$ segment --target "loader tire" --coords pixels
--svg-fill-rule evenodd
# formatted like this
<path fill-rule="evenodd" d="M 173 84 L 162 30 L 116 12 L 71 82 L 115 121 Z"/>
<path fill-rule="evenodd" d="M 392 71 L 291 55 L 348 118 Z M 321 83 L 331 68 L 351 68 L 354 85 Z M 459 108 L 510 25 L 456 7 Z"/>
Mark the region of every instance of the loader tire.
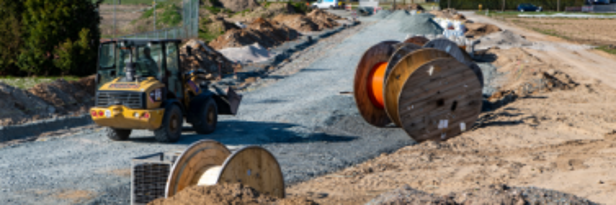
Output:
<path fill-rule="evenodd" d="M 201 106 L 197 108 L 197 115 L 194 122 L 192 124 L 194 130 L 199 134 L 209 134 L 215 131 L 217 125 L 218 109 L 216 103 L 213 98 L 210 97 L 205 100 L 203 104 L 199 105 Z"/>
<path fill-rule="evenodd" d="M 106 131 L 108 138 L 114 141 L 123 141 L 128 139 L 132 131 L 131 129 L 121 129 L 109 128 L 110 127 L 106 128 Z"/>
<path fill-rule="evenodd" d="M 154 131 L 155 137 L 158 142 L 177 142 L 182 134 L 183 117 L 181 109 L 178 105 L 174 104 L 170 104 L 172 105 L 167 106 L 165 110 L 165 114 L 164 114 L 160 128 Z"/>

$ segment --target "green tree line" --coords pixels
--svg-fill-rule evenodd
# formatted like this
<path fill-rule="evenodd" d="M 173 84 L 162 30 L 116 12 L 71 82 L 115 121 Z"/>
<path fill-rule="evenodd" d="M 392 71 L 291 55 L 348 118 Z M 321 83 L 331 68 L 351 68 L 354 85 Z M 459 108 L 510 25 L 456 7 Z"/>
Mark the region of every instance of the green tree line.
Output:
<path fill-rule="evenodd" d="M 37 75 L 41 76 L 58 75 L 76 75 L 81 76 L 95 73 L 98 47 L 100 40 L 100 33 L 99 26 L 101 18 L 98 12 L 98 7 L 102 0 L 93 1 L 89 0 L 0 0 L 0 76 L 8 75 L 25 76 Z"/>
<path fill-rule="evenodd" d="M 460 10 L 467 9 L 471 9 L 475 10 L 478 9 L 478 5 L 481 4 L 483 9 L 496 10 L 502 10 L 504 5 L 504 10 L 516 10 L 518 5 L 524 3 L 531 3 L 537 6 L 542 6 L 543 10 L 551 10 L 556 11 L 558 7 L 560 1 L 560 11 L 564 11 L 565 7 L 579 6 L 583 6 L 584 0 L 531 0 L 533 1 L 525 0 L 440 0 L 440 8 L 454 8 Z"/>

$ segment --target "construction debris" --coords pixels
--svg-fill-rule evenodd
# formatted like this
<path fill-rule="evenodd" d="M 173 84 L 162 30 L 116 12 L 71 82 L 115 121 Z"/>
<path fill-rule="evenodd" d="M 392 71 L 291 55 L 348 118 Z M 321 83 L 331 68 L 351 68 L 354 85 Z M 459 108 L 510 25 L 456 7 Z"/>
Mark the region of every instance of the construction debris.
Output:
<path fill-rule="evenodd" d="M 219 77 L 224 74 L 228 74 L 232 73 L 238 69 L 240 65 L 233 63 L 222 54 L 208 46 L 203 42 L 199 40 L 190 40 L 180 48 L 180 57 L 182 68 L 187 71 L 192 70 L 196 70 L 201 69 L 209 73 L 205 76 L 206 80 L 213 80 Z M 190 51 L 188 51 L 187 47 L 191 47 Z"/>
<path fill-rule="evenodd" d="M 466 36 L 480 37 L 483 36 L 497 32 L 502 31 L 500 28 L 494 25 L 485 23 L 465 23 L 465 26 L 467 30 L 465 33 Z"/>

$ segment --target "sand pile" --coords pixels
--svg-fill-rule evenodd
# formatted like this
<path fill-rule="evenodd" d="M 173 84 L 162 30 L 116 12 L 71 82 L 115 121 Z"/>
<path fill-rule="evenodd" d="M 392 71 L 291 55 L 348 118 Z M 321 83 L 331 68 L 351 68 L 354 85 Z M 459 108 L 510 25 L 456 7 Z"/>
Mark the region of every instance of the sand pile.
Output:
<path fill-rule="evenodd" d="M 508 30 L 503 31 L 494 33 L 479 38 L 476 42 L 475 49 L 486 49 L 494 47 L 504 48 L 502 49 L 517 47 L 527 46 L 531 46 L 533 44 L 528 41 L 523 37 Z"/>
<path fill-rule="evenodd" d="M 208 46 L 204 42 L 197 40 L 190 40 L 180 48 L 180 57 L 181 63 L 183 68 L 187 70 L 194 70 L 201 69 L 209 73 L 205 76 L 206 80 L 214 80 L 222 74 L 226 74 L 233 73 L 238 66 L 233 62 L 228 59 L 222 54 Z M 191 49 L 190 56 L 187 48 L 190 47 Z"/>
<path fill-rule="evenodd" d="M 562 201 L 568 204 L 595 204 L 585 199 L 569 194 L 545 189 L 521 187 L 511 187 L 504 185 L 491 185 L 478 188 L 470 189 L 457 193 L 452 193 L 448 195 L 438 195 L 430 194 L 414 189 L 407 185 L 400 188 L 380 195 L 366 205 L 404 204 L 422 204 L 445 205 L 468 205 L 491 204 L 511 205 L 526 204 L 550 204 L 557 201 L 561 202 L 561 199 L 567 199 Z"/>
<path fill-rule="evenodd" d="M 381 19 L 385 19 L 390 15 L 393 13 L 389 10 L 378 10 L 376 14 L 375 14 L 370 18 Z"/>
<path fill-rule="evenodd" d="M 254 0 L 219 0 L 219 1 L 223 6 L 223 7 L 231 10 L 235 12 L 238 12 L 243 11 L 247 9 L 253 9 L 259 7 L 259 4 Z"/>
<path fill-rule="evenodd" d="M 443 33 L 443 28 L 431 18 L 435 17 L 430 14 L 418 14 L 416 15 L 411 15 L 404 18 L 400 19 L 400 32 L 402 32 L 419 35 L 438 35 Z"/>
<path fill-rule="evenodd" d="M 332 28 L 339 25 L 335 20 L 344 19 L 339 16 L 326 12 L 320 9 L 314 9 L 314 10 L 306 15 L 308 17 L 314 22 L 318 25 L 320 30 L 325 29 Z"/>
<path fill-rule="evenodd" d="M 260 62 L 268 60 L 271 56 L 268 50 L 257 43 L 247 46 L 236 48 L 228 48 L 217 50 L 230 60 L 234 62 L 245 63 L 253 63 Z"/>
<path fill-rule="evenodd" d="M 478 37 L 490 34 L 501 31 L 501 29 L 495 25 L 483 23 L 465 23 L 465 28 L 466 26 L 467 30 L 465 34 L 467 36 L 471 36 Z"/>
<path fill-rule="evenodd" d="M 317 203 L 306 198 L 289 198 L 281 199 L 261 194 L 252 188 L 250 187 L 239 184 L 222 184 L 224 185 L 208 186 L 195 186 L 187 188 L 178 193 L 172 197 L 167 199 L 159 198 L 147 204 L 150 205 L 191 205 L 196 204 L 219 205 L 242 204 L 252 205 L 263 204 L 290 205 L 312 205 Z"/>
<path fill-rule="evenodd" d="M 274 21 L 266 20 L 262 18 L 258 18 L 248 25 L 246 29 L 231 29 L 216 39 L 209 43 L 209 45 L 217 50 L 230 47 L 240 47 L 250 45 L 257 43 L 267 48 L 273 47 L 287 41 L 293 40 L 299 37 L 299 35 L 297 31 Z"/>
<path fill-rule="evenodd" d="M 281 14 L 272 19 L 298 31 L 305 32 L 314 31 L 318 31 L 319 29 L 319 25 L 315 24 L 310 18 L 304 15 L 298 14 Z"/>

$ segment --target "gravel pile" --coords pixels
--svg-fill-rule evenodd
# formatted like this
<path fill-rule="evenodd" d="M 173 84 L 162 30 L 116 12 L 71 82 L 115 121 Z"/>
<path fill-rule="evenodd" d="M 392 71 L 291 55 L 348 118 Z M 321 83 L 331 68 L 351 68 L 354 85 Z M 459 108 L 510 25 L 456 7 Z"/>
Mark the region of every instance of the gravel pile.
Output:
<path fill-rule="evenodd" d="M 390 14 L 392 15 L 387 16 L 386 19 L 395 20 L 402 20 L 407 17 L 411 16 L 411 15 L 408 11 L 404 10 L 397 10 L 394 12 Z"/>
<path fill-rule="evenodd" d="M 537 187 L 509 187 L 505 185 L 491 185 L 478 188 L 470 189 L 460 192 L 447 195 L 438 195 L 426 193 L 412 188 L 407 185 L 400 188 L 380 195 L 366 205 L 402 204 L 417 204 L 462 205 L 497 204 L 506 205 L 529 204 L 570 204 L 583 205 L 597 204 L 581 197 L 552 190 L 536 188 Z"/>
<path fill-rule="evenodd" d="M 487 49 L 489 48 L 498 47 L 502 49 L 506 49 L 510 48 L 517 47 L 531 46 L 533 44 L 527 40 L 522 36 L 514 33 L 508 30 L 503 30 L 505 31 L 490 34 L 482 37 L 477 40 L 475 44 L 475 49 Z"/>
<path fill-rule="evenodd" d="M 399 30 L 401 32 L 419 35 L 431 35 L 429 34 L 436 35 L 443 34 L 443 28 L 437 23 L 432 19 L 435 15 L 427 14 L 419 14 L 415 15 L 410 15 L 406 17 L 400 19 Z"/>
<path fill-rule="evenodd" d="M 379 19 L 385 19 L 389 17 L 392 13 L 390 10 L 380 10 L 370 18 Z"/>

